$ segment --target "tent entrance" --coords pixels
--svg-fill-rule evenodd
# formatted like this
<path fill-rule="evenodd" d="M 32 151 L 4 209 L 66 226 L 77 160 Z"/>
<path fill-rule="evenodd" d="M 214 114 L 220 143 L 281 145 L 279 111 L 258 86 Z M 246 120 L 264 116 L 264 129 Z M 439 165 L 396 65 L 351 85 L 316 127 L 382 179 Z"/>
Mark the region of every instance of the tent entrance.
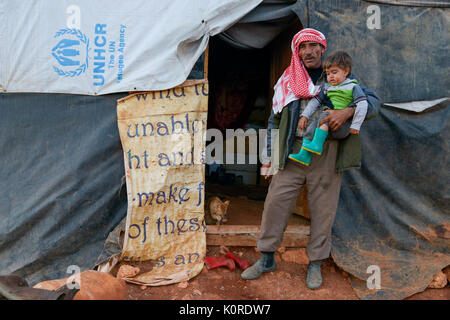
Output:
<path fill-rule="evenodd" d="M 230 45 L 217 37 L 212 37 L 209 44 L 208 59 L 209 98 L 208 109 L 208 129 L 218 129 L 223 135 L 223 164 L 208 164 L 205 171 L 206 189 L 206 199 L 215 196 L 230 202 L 227 212 L 228 221 L 220 227 L 212 225 L 207 228 L 207 245 L 220 245 L 255 246 L 260 224 L 269 182 L 259 175 L 261 164 L 258 153 L 263 146 L 259 140 L 259 130 L 267 128 L 267 120 L 270 114 L 274 80 L 279 78 L 278 70 L 284 70 L 284 64 L 290 62 L 290 34 L 283 34 L 270 45 L 263 49 L 244 50 Z M 292 214 L 284 239 L 284 246 L 304 246 L 309 232 L 309 220 L 297 214 Z M 237 147 L 238 139 L 231 134 L 240 129 L 246 132 L 244 152 Z M 306 214 L 302 199 L 300 197 L 296 211 Z M 288 52 L 281 54 L 279 50 L 280 43 L 283 43 Z M 245 160 L 244 164 L 237 163 L 238 156 Z M 215 142 L 214 137 L 207 145 Z M 227 159 L 234 159 L 231 164 Z M 253 156 L 257 161 L 251 161 Z M 274 51 L 277 55 L 274 60 Z M 256 142 L 257 148 L 253 148 Z"/>

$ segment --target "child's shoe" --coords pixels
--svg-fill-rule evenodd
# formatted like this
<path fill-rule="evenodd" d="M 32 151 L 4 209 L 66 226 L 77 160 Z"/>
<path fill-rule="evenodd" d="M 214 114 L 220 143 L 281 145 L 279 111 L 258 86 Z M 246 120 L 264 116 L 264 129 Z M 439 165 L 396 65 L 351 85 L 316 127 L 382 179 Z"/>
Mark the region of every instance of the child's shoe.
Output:
<path fill-rule="evenodd" d="M 320 155 L 322 154 L 323 148 L 324 143 L 328 134 L 328 131 L 318 128 L 316 128 L 313 140 L 310 143 L 302 145 L 302 149 L 304 149 L 307 151 Z"/>
<path fill-rule="evenodd" d="M 311 143 L 311 140 L 305 139 L 304 137 L 303 141 L 302 146 L 297 154 L 289 154 L 288 158 L 292 160 L 307 166 L 309 166 L 311 161 L 312 154 L 304 149 L 303 148 L 304 145 Z"/>

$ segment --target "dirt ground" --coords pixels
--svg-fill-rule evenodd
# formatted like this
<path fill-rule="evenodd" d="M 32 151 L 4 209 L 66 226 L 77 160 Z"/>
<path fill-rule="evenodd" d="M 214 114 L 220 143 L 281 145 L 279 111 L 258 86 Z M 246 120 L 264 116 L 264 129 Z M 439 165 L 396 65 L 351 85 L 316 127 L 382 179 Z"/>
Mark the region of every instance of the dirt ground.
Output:
<path fill-rule="evenodd" d="M 276 253 L 277 268 L 275 272 L 264 273 L 258 280 L 244 280 L 240 278 L 241 270 L 236 266 L 235 270 L 231 271 L 224 267 L 208 270 L 205 265 L 200 274 L 186 283 L 154 287 L 148 287 L 132 284 L 127 284 L 129 300 L 360 300 L 352 288 L 348 279 L 348 275 L 335 265 L 331 258 L 324 261 L 322 269 L 323 284 L 318 290 L 312 290 L 306 287 L 306 273 L 307 265 L 284 261 L 281 258 L 281 253 Z M 428 289 L 405 300 L 450 300 L 450 288 L 448 284 L 444 289 Z M 231 251 L 237 255 L 241 253 L 243 258 L 254 264 L 261 254 L 253 247 L 229 247 Z M 218 246 L 208 246 L 207 251 L 207 256 L 213 256 L 220 255 Z"/>
<path fill-rule="evenodd" d="M 355 300 L 359 299 L 353 289 L 345 272 L 336 266 L 332 258 L 325 260 L 322 266 L 323 285 L 317 290 L 312 290 L 306 287 L 306 279 L 307 259 L 297 259 L 293 262 L 283 260 L 281 252 L 276 252 L 277 271 L 265 273 L 258 279 L 249 281 L 241 279 L 240 275 L 242 271 L 236 266 L 235 270 L 231 271 L 224 267 L 208 270 L 205 265 L 200 274 L 186 283 L 152 287 L 147 287 L 128 283 L 128 300 L 134 300 Z M 224 193 L 226 198 L 231 201 L 228 212 L 229 220 L 227 224 L 240 225 L 260 225 L 264 202 L 263 200 L 253 200 L 247 195 L 252 193 L 261 194 L 264 190 L 246 188 L 242 189 L 232 187 L 226 188 L 222 187 L 214 189 L 210 185 L 210 191 Z M 443 289 L 428 289 L 406 299 L 410 300 L 450 300 L 450 285 Z M 260 253 L 253 247 L 228 247 L 234 254 L 243 258 L 252 264 L 260 257 Z M 309 225 L 309 220 L 298 215 L 293 214 L 289 221 L 289 225 Z M 207 256 L 220 256 L 219 246 L 207 246 Z M 149 268 L 145 264 L 140 266 L 141 270 Z M 289 248 L 286 250 L 305 250 L 298 248 Z M 247 196 L 243 195 L 245 189 Z"/>

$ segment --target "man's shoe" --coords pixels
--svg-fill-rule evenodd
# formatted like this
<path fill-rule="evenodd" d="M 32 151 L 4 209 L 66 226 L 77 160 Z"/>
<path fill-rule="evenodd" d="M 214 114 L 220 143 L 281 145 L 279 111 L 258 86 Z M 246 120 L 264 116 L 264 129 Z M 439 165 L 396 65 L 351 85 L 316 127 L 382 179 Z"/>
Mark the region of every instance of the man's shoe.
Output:
<path fill-rule="evenodd" d="M 307 274 L 306 283 L 309 289 L 317 289 L 322 285 L 321 266 L 322 260 L 318 260 L 316 261 L 311 261 L 308 266 L 307 270 Z"/>
<path fill-rule="evenodd" d="M 273 253 L 262 253 L 262 257 L 253 265 L 249 267 L 241 273 L 242 280 L 243 279 L 248 280 L 252 280 L 257 278 L 264 272 L 274 271 L 277 268 Z"/>

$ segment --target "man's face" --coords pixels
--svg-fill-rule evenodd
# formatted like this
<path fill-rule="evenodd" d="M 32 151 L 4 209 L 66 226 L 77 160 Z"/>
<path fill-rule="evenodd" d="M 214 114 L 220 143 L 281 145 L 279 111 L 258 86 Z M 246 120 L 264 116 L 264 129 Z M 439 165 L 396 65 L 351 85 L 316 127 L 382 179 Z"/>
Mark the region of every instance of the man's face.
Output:
<path fill-rule="evenodd" d="M 302 42 L 299 47 L 299 57 L 307 68 L 315 69 L 320 67 L 321 65 L 321 59 L 323 55 L 325 50 L 322 46 L 321 44 L 314 42 Z"/>

